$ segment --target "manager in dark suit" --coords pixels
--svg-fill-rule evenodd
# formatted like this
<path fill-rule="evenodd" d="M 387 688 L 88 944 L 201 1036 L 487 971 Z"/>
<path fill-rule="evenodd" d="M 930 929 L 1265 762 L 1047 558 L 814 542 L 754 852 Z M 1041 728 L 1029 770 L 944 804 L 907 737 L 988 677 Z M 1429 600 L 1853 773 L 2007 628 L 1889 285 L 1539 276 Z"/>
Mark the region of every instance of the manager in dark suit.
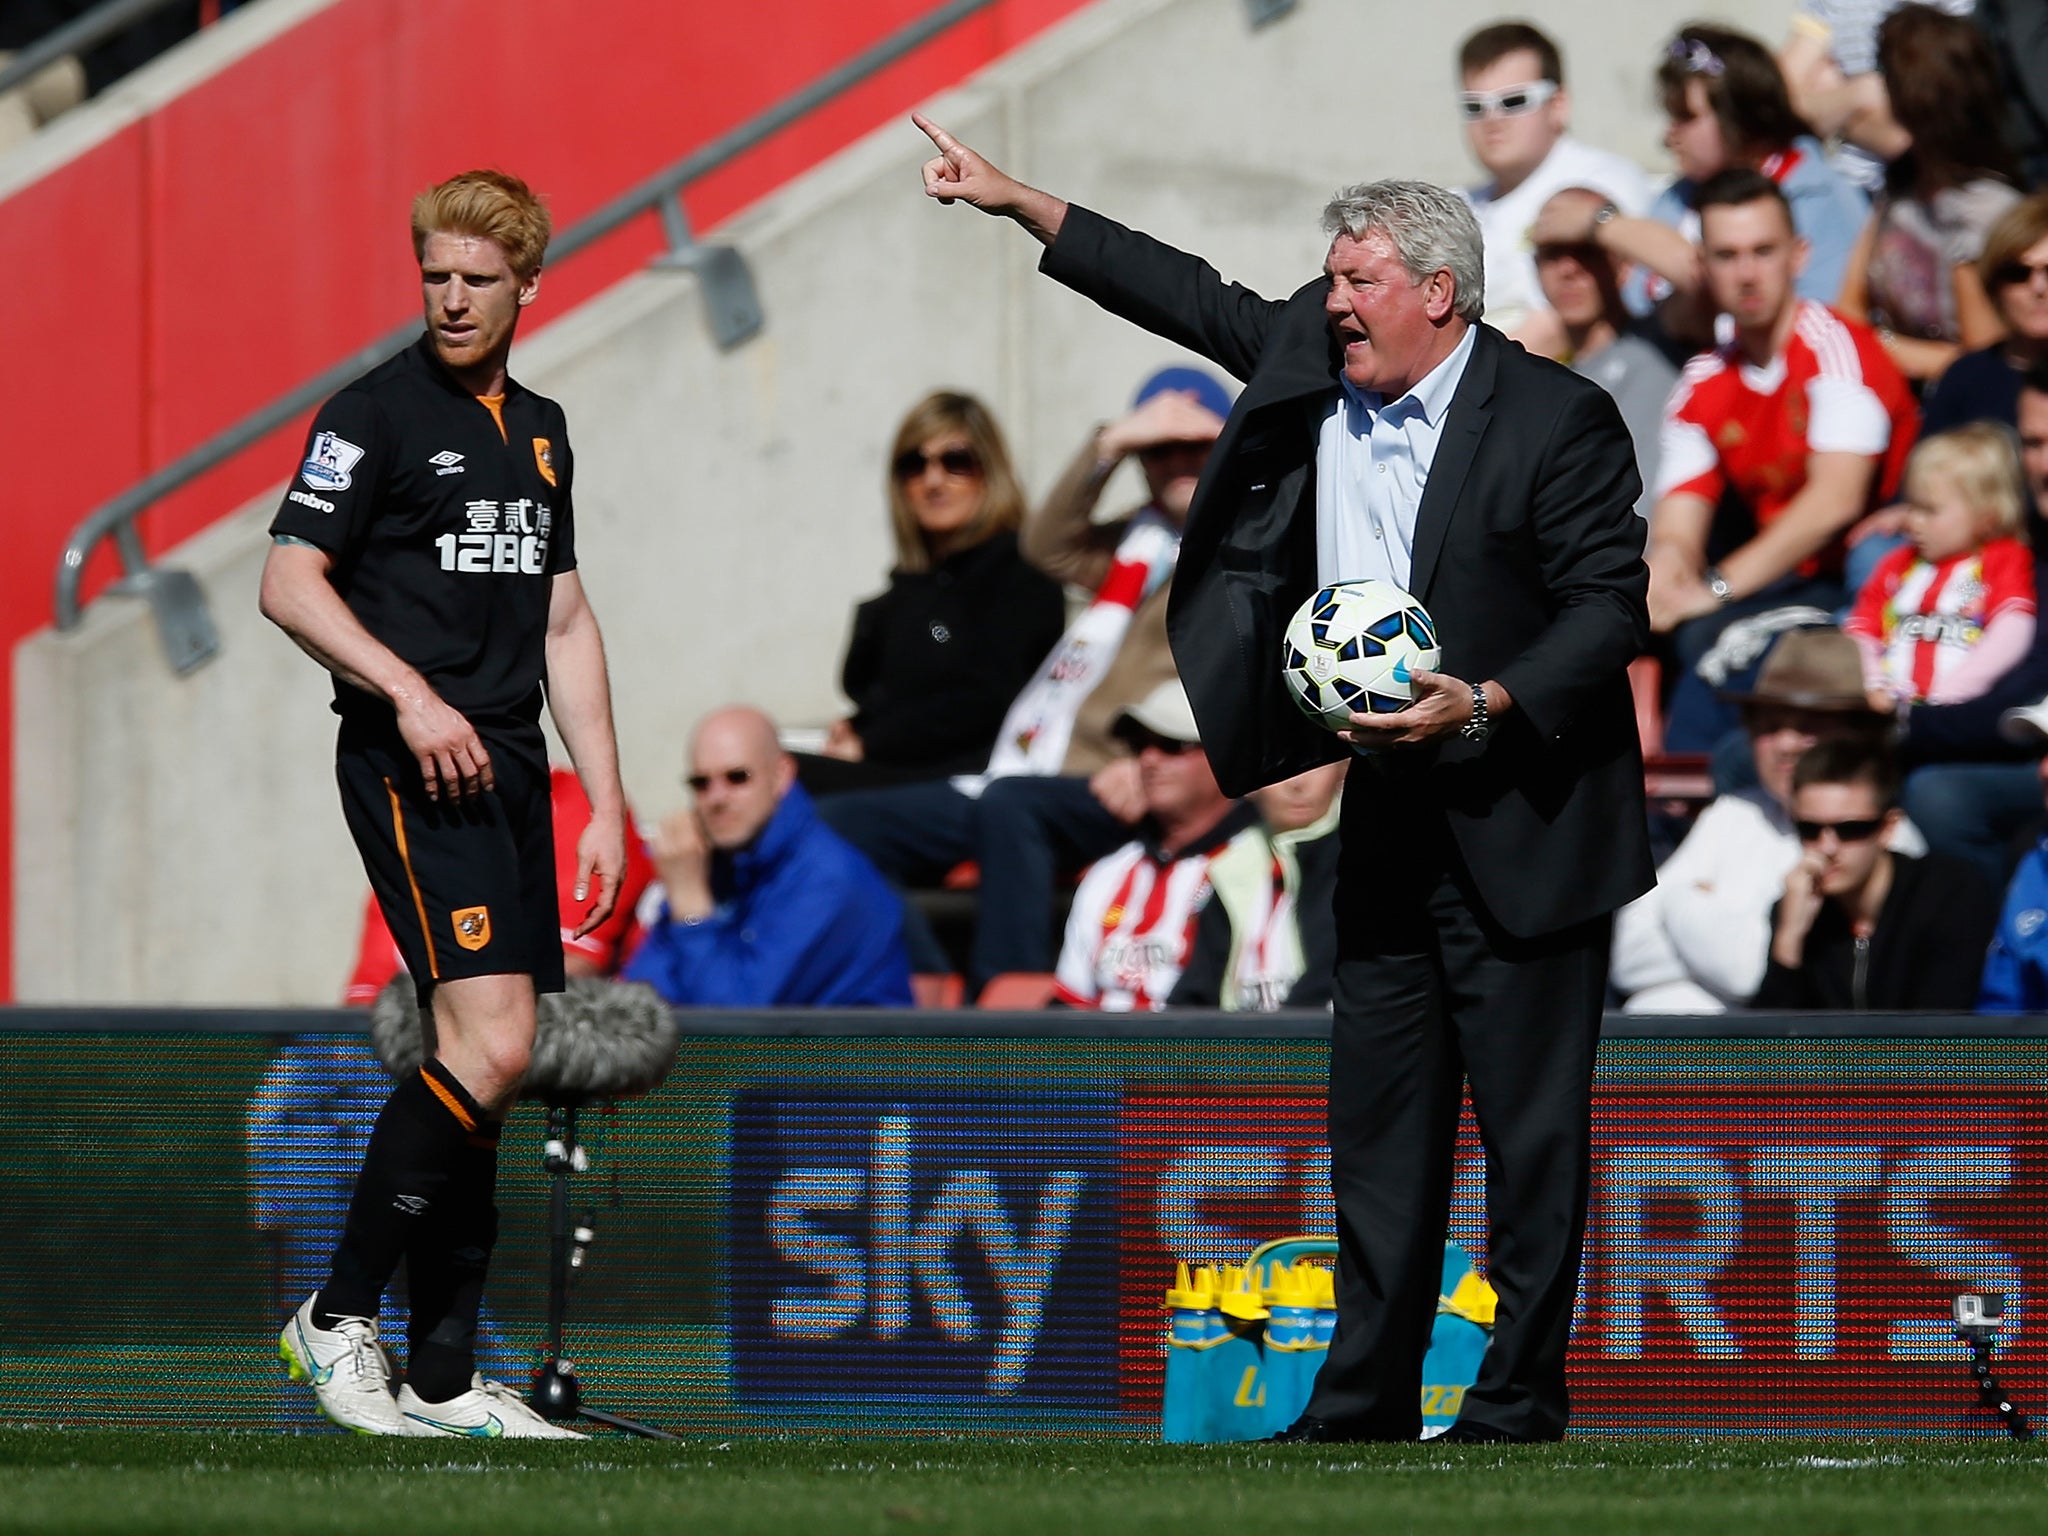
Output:
<path fill-rule="evenodd" d="M 1211 359 L 1246 381 L 1191 505 L 1168 622 L 1174 650 L 1221 787 L 1238 795 L 1347 752 L 1294 708 L 1281 681 L 1282 630 L 1319 584 L 1376 576 L 1420 596 L 1438 623 L 1443 671 L 1417 675 L 1415 702 L 1397 714 L 1352 716 L 1353 765 L 1344 795 L 1329 1117 L 1339 1240 L 1337 1333 L 1294 1441 L 1413 1440 L 1420 1432 L 1419 1387 L 1438 1291 L 1461 1091 L 1468 1080 L 1488 1158 L 1489 1276 L 1500 1298 L 1495 1335 L 1449 1439 L 1542 1441 L 1562 1436 L 1568 1417 L 1565 1362 L 1583 1241 L 1590 1175 L 1590 1096 L 1614 909 L 1650 886 L 1641 762 L 1625 669 L 1648 637 L 1639 478 L 1623 418 L 1602 389 L 1484 327 L 1481 235 L 1461 200 L 1427 183 L 1382 182 L 1346 189 L 1324 211 L 1332 243 L 1323 275 L 1279 302 L 1226 283 L 1202 261 L 1017 182 L 920 117 L 940 153 L 923 170 L 928 194 L 1015 219 L 1048 246 L 1040 269 L 1115 313 Z"/>

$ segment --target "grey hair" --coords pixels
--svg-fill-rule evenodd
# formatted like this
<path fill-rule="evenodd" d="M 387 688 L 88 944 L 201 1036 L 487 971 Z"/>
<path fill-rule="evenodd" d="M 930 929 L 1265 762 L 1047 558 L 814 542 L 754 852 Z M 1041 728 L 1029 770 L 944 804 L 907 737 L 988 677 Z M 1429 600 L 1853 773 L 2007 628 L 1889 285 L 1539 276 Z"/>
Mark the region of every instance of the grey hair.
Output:
<path fill-rule="evenodd" d="M 1375 229 L 1388 239 L 1407 272 L 1419 283 L 1437 270 L 1449 270 L 1454 282 L 1454 311 L 1468 322 L 1477 322 L 1484 313 L 1483 235 L 1469 206 L 1457 194 L 1431 183 L 1389 179 L 1343 187 L 1329 202 L 1321 215 L 1323 232 L 1333 239 L 1341 233 L 1357 241 Z"/>

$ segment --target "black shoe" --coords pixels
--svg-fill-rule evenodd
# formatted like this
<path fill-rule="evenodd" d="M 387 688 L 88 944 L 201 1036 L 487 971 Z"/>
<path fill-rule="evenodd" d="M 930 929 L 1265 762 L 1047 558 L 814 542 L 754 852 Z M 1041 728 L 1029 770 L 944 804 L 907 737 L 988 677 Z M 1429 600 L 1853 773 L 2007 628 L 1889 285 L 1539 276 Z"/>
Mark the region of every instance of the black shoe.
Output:
<path fill-rule="evenodd" d="M 1281 1444 L 1300 1443 L 1369 1443 L 1384 1442 L 1396 1437 L 1375 1433 L 1357 1426 L 1304 1415 L 1286 1429 L 1266 1438 L 1265 1443 Z"/>

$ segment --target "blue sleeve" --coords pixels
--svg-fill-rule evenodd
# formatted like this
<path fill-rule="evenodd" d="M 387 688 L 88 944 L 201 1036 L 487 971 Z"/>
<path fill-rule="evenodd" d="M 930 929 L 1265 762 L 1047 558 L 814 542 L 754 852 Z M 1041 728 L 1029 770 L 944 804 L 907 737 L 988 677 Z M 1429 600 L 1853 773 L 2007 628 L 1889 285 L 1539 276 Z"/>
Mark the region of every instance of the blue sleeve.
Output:
<path fill-rule="evenodd" d="M 2007 923 L 2002 920 L 1988 951 L 1976 1007 L 1979 1014 L 2014 1014 L 2026 1011 L 2022 994 L 2023 980 L 2018 959 L 2007 942 Z"/>
<path fill-rule="evenodd" d="M 1868 202 L 1860 191 L 1826 165 L 1820 145 L 1809 139 L 1799 140 L 1800 151 L 1811 157 L 1813 170 L 1785 188 L 1799 234 L 1809 243 L 1808 265 L 1795 284 L 1799 295 L 1831 306 L 1839 302 L 1848 264 L 1868 213 Z"/>
<path fill-rule="evenodd" d="M 772 927 L 764 933 L 734 914 L 721 911 L 696 924 L 674 922 L 665 908 L 623 973 L 624 979 L 649 983 L 670 1004 L 681 1007 L 766 1007 L 776 1002 L 781 980 L 796 958 L 790 951 L 793 934 L 787 926 Z"/>
<path fill-rule="evenodd" d="M 2017 1014 L 2048 1009 L 2048 990 L 2041 962 L 2048 957 L 2042 942 L 2048 936 L 2039 924 L 2039 910 L 2048 899 L 2048 865 L 2039 849 L 2023 860 L 2012 881 L 1986 959 L 1975 1011 L 1982 1014 Z M 2031 940 L 2022 936 L 2021 915 L 2030 913 L 2035 919 Z"/>
<path fill-rule="evenodd" d="M 910 1006 L 911 996 L 898 899 L 877 878 L 872 891 L 805 860 L 764 885 L 742 909 L 722 911 L 698 925 L 672 922 L 665 909 L 625 971 L 625 979 L 648 982 L 672 1005 L 703 1007 Z"/>

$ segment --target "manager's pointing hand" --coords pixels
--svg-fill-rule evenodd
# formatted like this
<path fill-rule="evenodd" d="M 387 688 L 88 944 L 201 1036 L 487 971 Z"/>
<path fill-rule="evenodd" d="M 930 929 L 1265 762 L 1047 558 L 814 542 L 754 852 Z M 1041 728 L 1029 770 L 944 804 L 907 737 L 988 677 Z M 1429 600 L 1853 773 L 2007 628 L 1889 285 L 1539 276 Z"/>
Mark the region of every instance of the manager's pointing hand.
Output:
<path fill-rule="evenodd" d="M 921 113 L 912 113 L 912 121 L 929 138 L 940 154 L 924 163 L 922 174 L 925 193 L 944 204 L 962 201 L 986 213 L 1008 217 L 1022 225 L 1042 243 L 1050 245 L 1061 227 L 1068 206 L 1064 201 L 1014 180 Z"/>

